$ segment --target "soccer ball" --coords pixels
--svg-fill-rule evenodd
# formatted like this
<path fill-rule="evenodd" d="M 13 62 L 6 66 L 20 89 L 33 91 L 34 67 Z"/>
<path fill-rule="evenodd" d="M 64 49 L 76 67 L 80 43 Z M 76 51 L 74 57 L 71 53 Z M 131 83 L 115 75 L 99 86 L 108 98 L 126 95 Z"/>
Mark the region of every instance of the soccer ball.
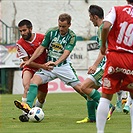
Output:
<path fill-rule="evenodd" d="M 35 122 L 39 122 L 43 120 L 44 118 L 44 113 L 42 109 L 38 107 L 33 107 L 29 112 L 28 114 L 29 120 Z"/>

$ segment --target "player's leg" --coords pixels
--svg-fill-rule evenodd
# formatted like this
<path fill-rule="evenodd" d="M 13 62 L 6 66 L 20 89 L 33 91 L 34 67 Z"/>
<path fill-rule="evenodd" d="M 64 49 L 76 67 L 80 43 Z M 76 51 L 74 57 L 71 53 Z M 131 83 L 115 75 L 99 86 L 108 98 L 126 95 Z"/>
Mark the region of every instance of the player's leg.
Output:
<path fill-rule="evenodd" d="M 84 123 L 92 122 L 96 122 L 96 115 L 95 111 L 96 113 L 97 103 L 93 100 L 87 99 L 86 106 L 87 104 L 87 110 L 88 116 L 81 120 L 76 121 L 77 124 Z"/>
<path fill-rule="evenodd" d="M 27 102 L 25 103 L 22 102 L 21 104 L 21 102 L 16 100 L 15 102 L 14 100 L 14 104 L 17 105 L 15 106 L 22 110 L 26 112 L 27 114 L 30 110 L 30 108 L 32 108 L 35 97 L 36 98 L 38 91 L 38 85 L 42 84 L 42 80 L 40 76 L 36 75 L 35 74 L 31 80 L 31 83 L 28 90 L 27 97 Z"/>
<path fill-rule="evenodd" d="M 27 117 L 27 114 L 31 108 L 26 104 L 27 100 L 27 94 L 29 87 L 30 83 L 30 79 L 31 79 L 34 73 L 31 69 L 23 69 L 22 74 L 22 79 L 24 90 L 24 92 L 22 98 L 22 102 L 17 100 L 14 101 L 14 103 L 16 106 L 17 107 L 22 110 L 23 110 L 22 115 L 19 116 L 20 121 L 25 122 L 26 122 L 30 119 Z"/>
<path fill-rule="evenodd" d="M 88 78 L 86 80 L 82 82 L 81 90 L 82 90 L 84 94 L 85 94 L 90 98 L 97 102 L 98 104 L 100 97 L 100 93 L 96 90 L 97 88 L 98 90 L 99 86 L 95 85 L 94 79 L 95 80 L 93 77 L 94 80 L 90 79 L 92 78 Z M 95 88 L 96 88 L 96 89 L 92 89 Z"/>
<path fill-rule="evenodd" d="M 38 107 L 42 108 L 46 100 L 46 98 L 48 91 L 48 83 L 40 85 L 39 85 L 38 89 L 38 93 L 37 98 L 35 104 L 36 107 Z"/>
<path fill-rule="evenodd" d="M 24 92 L 22 96 L 22 102 L 26 103 L 27 101 L 27 93 L 29 88 L 31 77 L 32 79 L 33 73 L 33 72 L 27 69 L 24 69 L 22 73 L 22 81 L 24 89 Z"/>
<path fill-rule="evenodd" d="M 122 112 L 122 95 L 123 91 L 121 90 L 115 94 L 117 94 L 117 95 L 116 108 L 117 113 L 118 112 Z"/>
<path fill-rule="evenodd" d="M 129 92 L 128 91 L 127 102 L 126 101 L 125 105 L 123 109 L 123 112 L 127 114 L 129 113 L 130 109 L 131 101 L 131 97 Z"/>
<path fill-rule="evenodd" d="M 104 128 L 106 123 L 107 117 L 109 110 L 110 101 L 111 101 L 113 95 L 108 95 L 104 93 L 102 93 L 102 98 L 101 96 L 100 101 L 97 109 L 96 120 L 97 133 L 104 133 Z"/>
<path fill-rule="evenodd" d="M 56 70 L 56 73 L 58 73 L 59 78 L 67 84 L 69 83 L 69 85 L 73 87 L 78 93 L 86 99 L 87 95 L 82 92 L 81 87 L 82 87 L 80 82 L 75 73 L 75 70 L 70 66 L 69 65 L 65 66 L 62 70 L 62 66 L 59 70 Z M 89 115 L 88 118 L 83 119 L 85 120 L 78 121 L 75 123 L 85 123 L 91 121 L 89 122 L 94 122 L 96 118 L 95 117 L 96 104 L 95 100 L 94 102 L 90 100 L 87 100 L 87 110 L 89 111 L 87 111 Z M 93 105 L 95 106 L 93 107 L 95 108 L 91 109 Z M 72 78 L 73 76 L 73 81 L 71 80 Z M 92 90 L 94 89 L 90 90 L 90 93 Z M 86 83 L 88 82 L 87 80 Z"/>
<path fill-rule="evenodd" d="M 125 104 L 127 101 L 128 93 L 127 95 L 128 92 L 127 91 L 123 91 L 122 94 L 122 104 Z"/>
<path fill-rule="evenodd" d="M 33 104 L 35 97 L 37 94 L 38 90 L 38 86 L 42 84 L 44 84 L 50 81 L 55 79 L 56 77 L 56 75 L 50 71 L 44 70 L 40 71 L 42 72 L 36 72 L 38 73 L 34 74 L 33 78 L 31 80 L 30 88 L 29 89 L 29 93 L 27 95 L 27 103 L 31 108 L 33 105 Z"/>

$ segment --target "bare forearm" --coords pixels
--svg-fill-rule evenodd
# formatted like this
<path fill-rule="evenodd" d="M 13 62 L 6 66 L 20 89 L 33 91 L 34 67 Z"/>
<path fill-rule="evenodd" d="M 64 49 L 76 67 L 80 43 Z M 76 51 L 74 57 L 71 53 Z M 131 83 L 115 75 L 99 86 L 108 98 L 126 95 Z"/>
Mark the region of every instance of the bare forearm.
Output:
<path fill-rule="evenodd" d="M 70 51 L 66 50 L 65 50 L 61 57 L 55 62 L 55 65 L 57 65 L 64 61 L 65 59 L 66 61 L 66 58 L 70 55 Z"/>
<path fill-rule="evenodd" d="M 38 69 L 42 68 L 42 65 L 44 64 L 40 64 L 33 62 L 31 62 L 28 66 L 35 68 L 39 68 Z"/>
<path fill-rule="evenodd" d="M 38 57 L 42 54 L 45 48 L 44 47 L 40 45 L 35 51 L 29 60 L 29 63 L 36 59 Z"/>
<path fill-rule="evenodd" d="M 101 54 L 101 51 L 100 51 L 96 60 L 93 65 L 95 65 L 97 67 L 104 57 L 105 56 Z"/>

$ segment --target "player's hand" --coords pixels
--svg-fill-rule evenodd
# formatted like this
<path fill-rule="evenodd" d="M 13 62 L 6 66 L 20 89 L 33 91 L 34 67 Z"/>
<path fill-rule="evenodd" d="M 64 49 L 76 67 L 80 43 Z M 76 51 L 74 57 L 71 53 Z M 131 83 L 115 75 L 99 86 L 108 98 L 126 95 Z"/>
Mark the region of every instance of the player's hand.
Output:
<path fill-rule="evenodd" d="M 29 60 L 25 61 L 24 67 L 25 66 L 31 65 L 30 64 L 30 63 Z"/>
<path fill-rule="evenodd" d="M 95 73 L 95 72 L 97 68 L 94 64 L 93 66 L 89 67 L 88 70 L 88 74 L 92 74 Z"/>
<path fill-rule="evenodd" d="M 51 61 L 48 62 L 44 64 L 48 66 L 54 66 L 52 67 L 56 66 L 55 62 Z"/>
<path fill-rule="evenodd" d="M 23 68 L 25 66 L 25 62 L 23 62 L 20 64 L 20 68 Z"/>
<path fill-rule="evenodd" d="M 46 63 L 41 65 L 43 66 L 41 68 L 49 71 L 53 70 L 54 66 L 50 65 L 47 65 Z"/>

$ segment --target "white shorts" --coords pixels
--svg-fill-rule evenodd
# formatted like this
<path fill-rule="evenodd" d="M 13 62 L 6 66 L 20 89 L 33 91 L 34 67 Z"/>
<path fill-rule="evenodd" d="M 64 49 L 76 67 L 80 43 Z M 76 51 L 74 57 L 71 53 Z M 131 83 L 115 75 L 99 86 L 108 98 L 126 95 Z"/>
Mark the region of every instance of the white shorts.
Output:
<path fill-rule="evenodd" d="M 79 79 L 78 78 L 75 71 L 71 65 L 72 64 L 68 63 L 61 66 L 57 67 L 53 67 L 55 68 L 51 71 L 49 71 L 42 69 L 42 71 L 34 73 L 36 74 L 34 75 L 37 75 L 41 77 L 43 83 L 46 83 L 55 79 L 58 78 L 66 84 L 69 85 L 73 87 L 80 83 Z"/>
<path fill-rule="evenodd" d="M 89 74 L 88 77 L 90 79 L 96 84 L 94 85 L 101 86 L 102 82 L 102 77 L 104 72 L 105 64 L 101 65 L 103 66 L 99 66 L 94 74 Z"/>

